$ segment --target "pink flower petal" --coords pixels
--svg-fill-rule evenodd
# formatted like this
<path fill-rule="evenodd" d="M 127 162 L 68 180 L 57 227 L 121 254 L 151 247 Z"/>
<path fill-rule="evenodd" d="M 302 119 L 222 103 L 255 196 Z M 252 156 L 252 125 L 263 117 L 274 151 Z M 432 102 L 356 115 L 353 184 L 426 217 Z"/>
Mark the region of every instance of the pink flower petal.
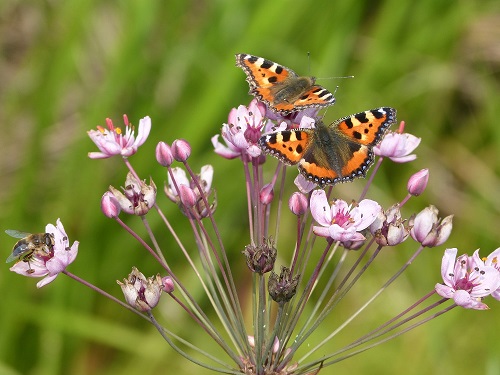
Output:
<path fill-rule="evenodd" d="M 322 237 L 330 237 L 330 234 L 329 227 L 319 226 L 313 226 L 313 230 L 314 234 L 315 234 Z"/>
<path fill-rule="evenodd" d="M 327 200 L 325 192 L 322 190 L 316 190 L 312 192 L 310 201 L 311 213 L 315 221 L 319 224 L 323 226 L 327 226 L 331 225 L 333 219 L 331 210 Z"/>

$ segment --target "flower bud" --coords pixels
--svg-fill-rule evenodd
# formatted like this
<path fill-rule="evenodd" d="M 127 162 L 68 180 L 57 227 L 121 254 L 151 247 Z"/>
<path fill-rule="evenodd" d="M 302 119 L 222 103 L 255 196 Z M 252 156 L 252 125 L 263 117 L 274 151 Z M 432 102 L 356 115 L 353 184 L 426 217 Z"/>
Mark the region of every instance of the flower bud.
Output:
<path fill-rule="evenodd" d="M 161 166 L 167 167 L 171 165 L 173 163 L 174 159 L 171 148 L 169 145 L 164 142 L 159 142 L 156 148 L 155 155 L 156 155 L 156 159 Z"/>
<path fill-rule="evenodd" d="M 261 189 L 260 194 L 260 200 L 262 204 L 267 205 L 271 203 L 274 197 L 274 188 L 272 184 L 267 184 Z"/>
<path fill-rule="evenodd" d="M 418 172 L 412 175 L 408 181 L 407 187 L 409 194 L 414 195 L 412 196 L 417 196 L 423 193 L 427 185 L 429 177 L 429 169 L 423 169 Z"/>
<path fill-rule="evenodd" d="M 174 290 L 174 282 L 171 276 L 166 276 L 162 278 L 163 291 L 167 293 L 172 293 Z"/>
<path fill-rule="evenodd" d="M 252 245 L 248 245 L 242 253 L 246 256 L 246 260 L 248 268 L 253 272 L 261 274 L 261 275 L 268 272 L 272 270 L 277 256 L 277 251 L 274 245 L 274 241 L 270 238 L 264 240 L 262 244 L 256 247 Z"/>
<path fill-rule="evenodd" d="M 112 192 L 108 191 L 107 190 L 102 197 L 101 202 L 101 208 L 105 216 L 109 218 L 114 218 L 118 217 L 118 216 L 121 211 L 120 205 L 117 198 L 116 198 Z"/>
<path fill-rule="evenodd" d="M 278 337 L 276 335 L 273 343 L 272 351 L 275 355 L 278 351 L 280 346 L 280 342 Z"/>
<path fill-rule="evenodd" d="M 280 275 L 273 272 L 271 274 L 268 281 L 268 290 L 273 300 L 280 304 L 283 304 L 287 302 L 295 295 L 299 278 L 299 274 L 292 278 L 290 269 L 282 265 Z"/>
<path fill-rule="evenodd" d="M 195 193 L 193 189 L 188 186 L 184 185 L 179 185 L 179 189 L 180 195 L 179 193 L 180 200 L 183 205 L 187 207 L 192 207 L 196 204 L 197 200 L 196 194 Z"/>
<path fill-rule="evenodd" d="M 365 243 L 367 241 L 363 240 L 347 240 L 349 241 L 345 241 L 341 242 L 342 246 L 346 249 L 351 250 L 357 250 L 361 248 Z"/>
<path fill-rule="evenodd" d="M 249 344 L 253 349 L 255 346 L 255 337 L 251 335 L 249 335 L 247 336 Z"/>
<path fill-rule="evenodd" d="M 306 196 L 298 192 L 294 192 L 291 196 L 289 200 L 289 207 L 293 214 L 300 216 L 306 213 L 308 208 L 308 200 Z"/>
<path fill-rule="evenodd" d="M 171 149 L 174 159 L 180 162 L 185 162 L 189 157 L 191 153 L 191 148 L 190 144 L 186 141 L 182 139 L 178 140 L 175 140 L 172 144 Z"/>

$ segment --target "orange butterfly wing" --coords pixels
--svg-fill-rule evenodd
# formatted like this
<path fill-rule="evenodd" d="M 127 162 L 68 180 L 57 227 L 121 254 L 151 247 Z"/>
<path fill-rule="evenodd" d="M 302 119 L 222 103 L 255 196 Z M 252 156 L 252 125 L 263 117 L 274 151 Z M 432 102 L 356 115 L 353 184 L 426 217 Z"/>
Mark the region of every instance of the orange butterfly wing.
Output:
<path fill-rule="evenodd" d="M 247 76 L 247 81 L 250 87 L 250 93 L 263 102 L 276 112 L 285 115 L 295 111 L 299 111 L 307 108 L 328 106 L 334 104 L 335 100 L 331 92 L 319 85 L 314 85 L 315 81 L 313 77 L 300 77 L 292 70 L 269 60 L 259 57 L 247 54 L 236 54 L 236 65 L 244 70 Z"/>
<path fill-rule="evenodd" d="M 379 142 L 392 124 L 396 122 L 396 111 L 389 106 L 367 111 L 342 118 L 327 126 L 317 120 L 315 129 L 301 129 L 277 132 L 262 136 L 259 141 L 261 148 L 266 152 L 276 157 L 288 165 L 298 164 L 299 171 L 309 180 L 321 186 L 326 185 L 333 185 L 337 183 L 351 181 L 356 178 L 365 176 L 374 159 L 372 148 Z"/>
<path fill-rule="evenodd" d="M 371 146 L 375 145 L 380 141 L 390 125 L 396 122 L 396 110 L 389 107 L 382 107 L 377 109 L 361 112 L 338 120 L 331 124 L 332 127 L 336 127 L 343 134 L 349 138 L 361 144 Z"/>
<path fill-rule="evenodd" d="M 300 162 L 304 154 L 309 148 L 313 139 L 313 129 L 303 129 L 299 130 L 288 130 L 272 133 L 262 136 L 259 140 L 260 147 L 267 153 L 277 158 L 285 164 L 290 165 L 294 165 Z"/>

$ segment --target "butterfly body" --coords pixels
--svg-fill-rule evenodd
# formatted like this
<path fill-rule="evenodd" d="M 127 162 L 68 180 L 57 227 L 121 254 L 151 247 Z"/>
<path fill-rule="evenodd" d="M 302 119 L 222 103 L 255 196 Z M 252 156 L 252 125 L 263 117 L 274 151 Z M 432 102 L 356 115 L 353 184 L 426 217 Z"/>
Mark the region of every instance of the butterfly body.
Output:
<path fill-rule="evenodd" d="M 265 152 L 274 156 L 287 165 L 298 165 L 299 171 L 309 180 L 321 186 L 350 181 L 356 178 L 365 176 L 374 159 L 373 148 L 382 138 L 391 125 L 396 122 L 396 111 L 388 106 L 367 111 L 342 118 L 328 125 L 318 120 L 315 128 L 304 128 L 276 132 L 262 136 L 259 141 L 259 145 Z"/>
<path fill-rule="evenodd" d="M 250 87 L 249 93 L 253 95 L 263 102 L 270 108 L 277 113 L 285 115 L 308 108 L 316 108 L 325 107 L 334 104 L 335 99 L 332 93 L 325 88 L 315 84 L 315 78 L 306 76 L 305 77 L 299 76 L 292 70 L 269 60 L 259 57 L 247 54 L 236 54 L 236 65 L 244 70 Z"/>

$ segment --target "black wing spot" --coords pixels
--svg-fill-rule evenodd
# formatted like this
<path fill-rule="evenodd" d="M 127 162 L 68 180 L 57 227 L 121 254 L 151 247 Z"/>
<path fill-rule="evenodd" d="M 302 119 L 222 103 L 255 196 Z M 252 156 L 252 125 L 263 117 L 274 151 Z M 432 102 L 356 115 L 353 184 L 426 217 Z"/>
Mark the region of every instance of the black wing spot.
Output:
<path fill-rule="evenodd" d="M 361 112 L 363 113 L 356 114 L 355 116 L 358 121 L 362 123 L 366 123 L 370 121 L 368 119 L 365 112 Z"/>
<path fill-rule="evenodd" d="M 385 116 L 385 113 L 379 110 L 374 110 L 376 111 L 371 111 L 372 115 L 376 118 L 379 119 Z"/>
<path fill-rule="evenodd" d="M 264 60 L 260 67 L 264 69 L 268 69 L 274 65 L 274 63 L 268 60 Z"/>
<path fill-rule="evenodd" d="M 351 134 L 353 134 L 354 138 L 358 139 L 362 139 L 362 134 L 360 132 L 356 131 L 355 131 Z"/>

